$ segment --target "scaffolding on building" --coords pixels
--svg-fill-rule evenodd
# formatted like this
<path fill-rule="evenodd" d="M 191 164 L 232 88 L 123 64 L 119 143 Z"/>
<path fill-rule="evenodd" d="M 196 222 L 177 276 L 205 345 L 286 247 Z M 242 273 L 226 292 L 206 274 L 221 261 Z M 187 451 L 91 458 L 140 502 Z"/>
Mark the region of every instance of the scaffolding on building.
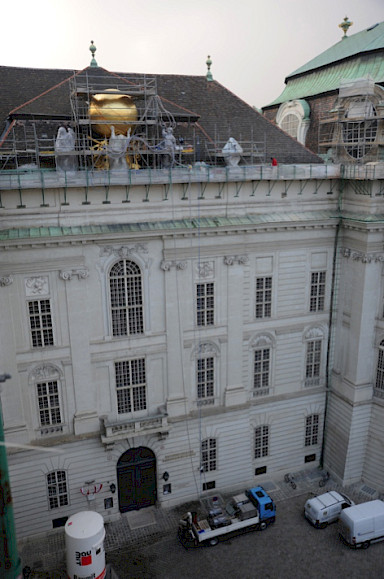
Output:
<path fill-rule="evenodd" d="M 319 154 L 336 162 L 344 161 L 349 162 L 374 162 L 382 160 L 384 140 L 383 130 L 384 116 L 384 102 L 379 99 L 384 97 L 377 92 L 383 92 L 380 87 L 375 87 L 373 79 L 360 79 L 356 81 L 342 83 L 336 100 L 332 109 L 319 118 Z"/>
<path fill-rule="evenodd" d="M 201 160 L 215 166 L 225 165 L 225 156 L 222 152 L 225 142 L 218 139 L 211 140 L 198 124 L 200 116 L 159 97 L 156 78 L 144 75 L 125 76 L 109 73 L 100 69 L 87 69 L 79 73 L 74 73 L 69 82 L 69 103 L 67 114 L 31 113 L 24 110 L 11 114 L 9 126 L 0 145 L 0 170 L 11 170 L 56 169 L 58 161 L 57 139 L 60 128 L 74 132 L 74 150 L 65 150 L 65 156 L 73 159 L 77 170 L 91 170 L 110 169 L 113 155 L 111 148 L 111 133 L 118 123 L 118 137 L 125 140 L 124 156 L 129 169 L 156 169 L 191 165 Z M 266 142 L 264 137 L 262 141 L 247 140 L 241 143 L 242 147 L 241 164 L 265 163 Z M 93 114 L 91 104 L 104 99 L 108 99 L 108 114 Z M 122 98 L 128 113 L 126 118 L 120 115 Z M 118 104 L 109 105 L 115 97 Z M 130 106 L 134 110 L 134 114 L 129 113 Z M 122 145 L 122 140 L 115 142 Z"/>

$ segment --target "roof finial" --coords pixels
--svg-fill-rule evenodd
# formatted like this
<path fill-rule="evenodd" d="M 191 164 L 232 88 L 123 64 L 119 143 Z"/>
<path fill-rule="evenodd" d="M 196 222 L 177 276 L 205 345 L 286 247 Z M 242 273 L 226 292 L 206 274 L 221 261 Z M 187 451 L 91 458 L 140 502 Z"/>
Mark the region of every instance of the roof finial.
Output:
<path fill-rule="evenodd" d="M 211 72 L 210 70 L 211 64 L 212 66 L 212 61 L 209 55 L 208 56 L 206 62 L 207 68 L 208 68 L 206 76 L 207 81 L 213 81 L 213 77 Z"/>
<path fill-rule="evenodd" d="M 347 38 L 347 32 L 351 25 L 352 26 L 353 24 L 354 23 L 349 21 L 347 16 L 346 16 L 343 21 L 343 22 L 339 24 L 339 27 L 344 31 L 344 35 L 342 38 L 343 40 L 346 36 Z"/>
<path fill-rule="evenodd" d="M 90 63 L 90 66 L 93 67 L 98 67 L 98 65 L 94 57 L 96 51 L 96 47 L 94 44 L 93 40 L 91 40 L 91 44 L 89 48 L 92 54 L 92 59 Z"/>

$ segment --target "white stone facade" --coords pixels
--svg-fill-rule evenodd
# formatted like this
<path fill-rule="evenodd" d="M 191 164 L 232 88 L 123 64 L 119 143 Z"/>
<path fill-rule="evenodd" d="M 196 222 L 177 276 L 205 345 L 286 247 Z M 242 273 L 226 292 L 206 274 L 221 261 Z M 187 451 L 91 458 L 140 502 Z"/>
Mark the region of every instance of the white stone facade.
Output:
<path fill-rule="evenodd" d="M 143 447 L 153 453 L 154 498 L 163 507 L 194 499 L 207 489 L 227 489 L 265 481 L 272 475 L 314 467 L 321 461 L 342 481 L 363 480 L 380 487 L 384 455 L 382 448 L 383 399 L 374 395 L 378 345 L 384 336 L 382 281 L 383 269 L 383 223 L 376 216 L 380 213 L 383 191 L 380 179 L 365 180 L 371 194 L 356 191 L 353 181 L 336 179 L 338 167 L 278 167 L 278 173 L 269 168 L 256 179 L 240 168 L 216 170 L 214 177 L 195 173 L 188 179 L 157 172 L 157 183 L 145 179 L 145 170 L 129 191 L 123 178 L 109 185 L 107 204 L 105 187 L 97 173 L 86 194 L 76 177 L 68 185 L 59 175 L 44 192 L 45 207 L 41 207 L 41 187 L 23 184 L 21 204 L 16 183 L 1 184 L 3 232 L 0 239 L 1 368 L 13 377 L 3 387 L 2 402 L 6 438 L 9 442 L 42 446 L 59 451 L 11 450 L 9 462 L 18 537 L 50 531 L 72 514 L 87 507 L 97 510 L 108 520 L 119 516 L 126 488 L 118 464 L 125 452 Z M 127 276 L 116 276 L 116 293 L 111 298 L 111 270 L 120 263 L 135 269 L 134 289 L 126 290 L 140 301 L 127 307 L 128 322 L 142 323 L 142 330 L 119 334 L 114 325 L 123 323 L 117 312 Z M 100 482 L 103 486 L 96 495 L 91 490 Z M 94 496 L 88 502 L 84 491 Z"/>

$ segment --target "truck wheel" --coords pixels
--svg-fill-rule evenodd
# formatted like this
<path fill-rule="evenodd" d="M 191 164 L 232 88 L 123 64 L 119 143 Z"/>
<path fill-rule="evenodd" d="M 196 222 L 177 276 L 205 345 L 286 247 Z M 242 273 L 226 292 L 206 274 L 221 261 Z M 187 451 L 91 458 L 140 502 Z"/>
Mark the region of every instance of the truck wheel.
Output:
<path fill-rule="evenodd" d="M 363 550 L 364 549 L 366 549 L 370 546 L 370 542 L 369 541 L 365 541 L 362 545 Z"/>
<path fill-rule="evenodd" d="M 318 528 L 322 529 L 326 528 L 328 523 L 327 522 L 323 522 L 319 524 L 318 527 Z"/>
<path fill-rule="evenodd" d="M 265 530 L 267 527 L 267 523 L 264 521 L 260 523 L 260 530 Z"/>
<path fill-rule="evenodd" d="M 209 540 L 209 544 L 210 546 L 214 546 L 218 544 L 218 538 L 216 537 L 214 537 Z"/>

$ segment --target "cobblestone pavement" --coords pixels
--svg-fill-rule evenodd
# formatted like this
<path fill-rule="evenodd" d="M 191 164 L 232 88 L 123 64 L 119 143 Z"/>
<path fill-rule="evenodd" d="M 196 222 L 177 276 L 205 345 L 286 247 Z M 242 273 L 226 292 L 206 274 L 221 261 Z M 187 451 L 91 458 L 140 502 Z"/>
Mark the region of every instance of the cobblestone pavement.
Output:
<path fill-rule="evenodd" d="M 176 540 L 177 525 L 180 515 L 191 508 L 191 504 L 171 509 L 152 508 L 149 524 L 135 529 L 129 513 L 122 515 L 118 521 L 106 524 L 105 548 L 108 561 L 121 579 L 157 579 L 188 578 L 203 573 L 207 579 L 221 578 L 242 579 L 252 578 L 260 574 L 264 577 L 304 578 L 312 576 L 334 578 L 347 571 L 349 577 L 384 577 L 384 544 L 376 544 L 366 551 L 353 551 L 339 543 L 335 524 L 321 531 L 312 528 L 303 517 L 303 507 L 306 499 L 311 495 L 333 490 L 341 490 L 358 503 L 380 497 L 375 490 L 363 484 L 342 488 L 330 479 L 324 488 L 319 488 L 320 472 L 316 471 L 293 473 L 297 487 L 293 488 L 282 480 L 263 481 L 262 485 L 276 502 L 278 511 L 276 523 L 264 533 L 250 533 L 221 543 L 215 548 L 202 547 L 186 551 Z M 66 579 L 65 564 L 65 532 L 58 532 L 41 539 L 28 539 L 20 544 L 20 555 L 24 565 L 33 569 L 29 579 Z M 233 489 L 233 494 L 244 489 Z"/>

